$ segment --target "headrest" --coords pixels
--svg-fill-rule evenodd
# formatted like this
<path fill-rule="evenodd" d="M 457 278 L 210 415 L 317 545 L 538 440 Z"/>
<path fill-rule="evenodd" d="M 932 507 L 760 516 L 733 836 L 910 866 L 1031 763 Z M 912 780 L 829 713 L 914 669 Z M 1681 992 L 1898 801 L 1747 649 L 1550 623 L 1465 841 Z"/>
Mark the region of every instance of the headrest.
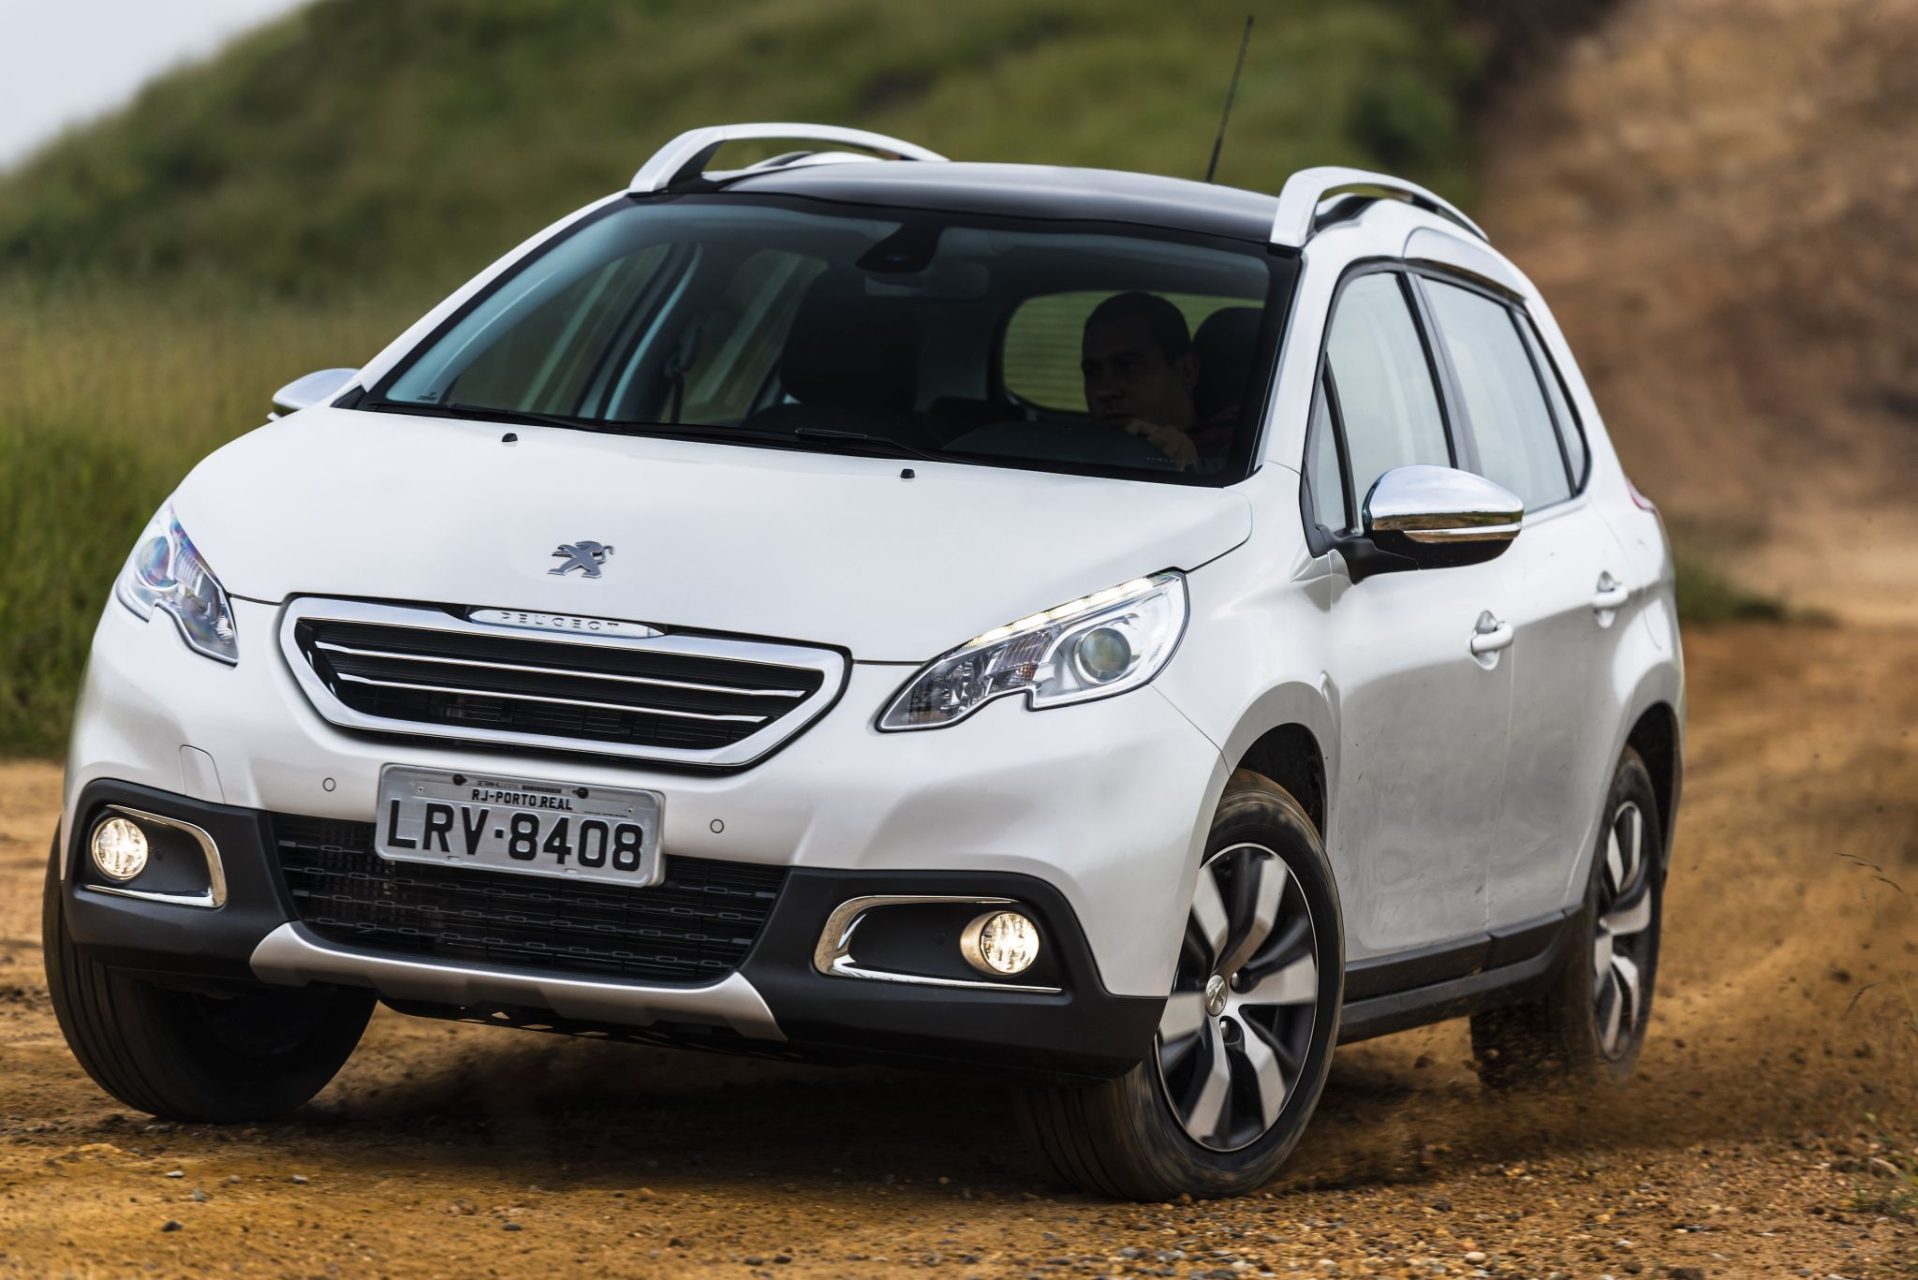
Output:
<path fill-rule="evenodd" d="M 876 299 L 866 295 L 864 273 L 845 269 L 828 271 L 813 281 L 797 308 L 781 360 L 780 377 L 784 391 L 808 406 L 855 407 L 907 413 L 913 409 L 918 350 L 916 314 L 899 300 Z"/>
<path fill-rule="evenodd" d="M 1197 377 L 1193 392 L 1195 410 L 1202 421 L 1240 403 L 1256 354 L 1263 309 L 1256 307 L 1231 307 L 1214 312 L 1201 323 L 1193 337 L 1193 352 L 1197 365 Z"/>

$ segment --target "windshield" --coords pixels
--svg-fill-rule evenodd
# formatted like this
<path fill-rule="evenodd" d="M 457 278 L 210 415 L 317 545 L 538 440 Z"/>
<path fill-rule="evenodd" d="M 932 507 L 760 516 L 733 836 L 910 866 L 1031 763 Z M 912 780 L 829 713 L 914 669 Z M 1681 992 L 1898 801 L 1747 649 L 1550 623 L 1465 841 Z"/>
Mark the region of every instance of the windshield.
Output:
<path fill-rule="evenodd" d="M 1257 245 L 1102 224 L 999 219 L 731 194 L 612 206 L 517 265 L 406 359 L 359 407 L 500 418 L 794 448 L 867 451 L 944 460 L 1220 484 L 1246 473 L 1292 269 Z"/>

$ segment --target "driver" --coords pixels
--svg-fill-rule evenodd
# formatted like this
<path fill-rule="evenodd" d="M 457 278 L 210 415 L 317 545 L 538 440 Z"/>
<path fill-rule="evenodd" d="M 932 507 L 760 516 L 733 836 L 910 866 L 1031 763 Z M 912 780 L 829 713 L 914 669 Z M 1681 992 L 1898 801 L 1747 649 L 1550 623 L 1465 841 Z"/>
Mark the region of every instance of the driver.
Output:
<path fill-rule="evenodd" d="M 1082 338 L 1082 370 L 1088 411 L 1095 422 L 1121 428 L 1155 446 L 1183 470 L 1197 466 L 1199 453 L 1191 434 L 1197 418 L 1193 395 L 1198 373 L 1190 333 L 1181 309 L 1165 298 L 1136 290 L 1110 296 L 1090 313 Z"/>

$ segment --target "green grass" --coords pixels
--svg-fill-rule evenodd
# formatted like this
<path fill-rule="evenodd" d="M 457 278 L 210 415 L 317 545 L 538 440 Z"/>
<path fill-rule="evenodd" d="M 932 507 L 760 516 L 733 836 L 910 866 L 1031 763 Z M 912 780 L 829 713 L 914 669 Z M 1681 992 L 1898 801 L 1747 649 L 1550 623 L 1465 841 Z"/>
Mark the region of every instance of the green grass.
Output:
<path fill-rule="evenodd" d="M 955 157 L 1088 164 L 1201 176 L 1246 8 L 1244 0 L 987 0 L 907 5 L 871 0 L 411 0 L 325 0 L 239 43 L 215 63 L 158 82 L 119 119 L 71 138 L 0 185 L 0 265 L 47 279 L 102 275 L 114 281 L 208 276 L 252 293 L 330 297 L 427 283 L 442 291 L 549 219 L 621 185 L 654 147 L 683 128 L 726 119 L 794 119 L 856 123 L 913 138 Z M 1281 0 L 1262 9 L 1219 179 L 1274 191 L 1292 169 L 1309 163 L 1380 162 L 1469 200 L 1471 164 L 1459 102 L 1474 88 L 1479 55 L 1447 0 Z"/>
<path fill-rule="evenodd" d="M 66 138 L 0 183 L 0 756 L 60 751 L 92 628 L 137 530 L 200 456 L 262 422 L 271 390 L 311 368 L 360 362 L 475 269 L 562 213 L 621 185 L 656 145 L 693 124 L 756 118 L 831 121 L 892 131 L 958 157 L 1112 166 L 1196 177 L 1203 172 L 1246 6 L 1243 0 L 972 0 L 925 6 L 861 0 L 324 0 L 147 89 L 126 112 Z M 1470 34 L 1455 0 L 1280 0 L 1262 6 L 1219 179 L 1273 191 L 1300 165 L 1341 162 L 1390 167 L 1469 204 L 1474 163 L 1465 106 L 1482 87 L 1485 41 Z"/>
<path fill-rule="evenodd" d="M 1706 560 L 1680 552 L 1676 565 L 1676 596 L 1680 622 L 1690 625 L 1711 624 L 1738 621 L 1786 621 L 1792 616 L 1791 609 L 1778 598 L 1754 592 L 1737 584 Z"/>
<path fill-rule="evenodd" d="M 299 371 L 370 355 L 376 336 L 394 331 L 411 316 L 383 313 L 366 303 L 267 307 L 239 314 L 226 302 L 191 301 L 184 293 L 85 292 L 23 304 L 14 290 L 0 294 L 0 546 L 0 754 L 51 754 L 61 748 L 90 637 L 115 575 L 141 526 L 201 456 L 264 420 L 267 399 L 289 369 Z"/>

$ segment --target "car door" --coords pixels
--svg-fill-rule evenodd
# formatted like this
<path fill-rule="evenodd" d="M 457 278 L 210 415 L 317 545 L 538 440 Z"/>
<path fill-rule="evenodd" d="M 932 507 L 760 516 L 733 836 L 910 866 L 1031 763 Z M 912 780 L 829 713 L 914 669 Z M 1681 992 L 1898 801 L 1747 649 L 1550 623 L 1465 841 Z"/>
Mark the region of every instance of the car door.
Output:
<path fill-rule="evenodd" d="M 1498 563 L 1379 574 L 1354 583 L 1337 551 L 1333 551 L 1324 598 L 1327 624 L 1326 679 L 1337 701 L 1342 763 L 1326 838 L 1345 896 L 1348 958 L 1356 960 L 1482 936 L 1486 925 L 1484 853 L 1494 834 L 1503 779 L 1511 689 L 1510 668 L 1496 644 L 1475 657 L 1472 642 L 1500 600 Z M 1335 302 L 1306 461 L 1308 501 L 1321 536 L 1356 529 L 1370 487 L 1386 469 L 1418 463 L 1453 465 L 1457 459 L 1429 349 L 1412 305 L 1409 282 L 1400 272 L 1372 270 L 1348 279 Z"/>
<path fill-rule="evenodd" d="M 1553 371 L 1521 311 L 1492 291 L 1427 276 L 1420 281 L 1459 400 L 1459 414 L 1474 443 L 1478 471 L 1520 496 L 1526 507 L 1523 531 L 1497 563 L 1506 581 L 1498 616 L 1515 635 L 1509 658 L 1512 687 L 1511 738 L 1498 824 L 1487 850 L 1487 909 L 1494 930 L 1540 921 L 1561 907 L 1611 776 L 1611 726 L 1604 714 L 1617 615 L 1624 602 L 1619 545 L 1592 503 L 1579 494 L 1586 466 L 1583 442 Z"/>

